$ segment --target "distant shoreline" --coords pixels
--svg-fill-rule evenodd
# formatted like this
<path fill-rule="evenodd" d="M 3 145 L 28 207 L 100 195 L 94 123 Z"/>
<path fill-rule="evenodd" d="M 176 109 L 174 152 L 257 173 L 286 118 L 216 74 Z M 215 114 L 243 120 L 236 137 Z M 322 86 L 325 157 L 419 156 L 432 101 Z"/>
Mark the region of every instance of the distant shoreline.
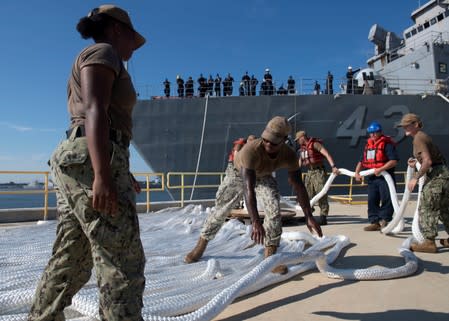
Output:
<path fill-rule="evenodd" d="M 41 193 L 33 194 L 0 194 L 0 209 L 6 209 L 29 208 L 40 208 L 44 207 L 44 192 L 42 191 Z M 150 193 L 152 202 L 164 201 L 168 201 L 169 197 L 166 192 L 155 191 Z M 48 197 L 48 207 L 56 207 L 56 196 L 53 190 L 50 190 Z M 136 199 L 138 203 L 146 203 L 146 192 L 141 192 L 143 193 L 138 194 Z M 0 191 L 4 192 L 23 191 L 24 189 L 13 190 L 9 189 L 0 189 Z"/>

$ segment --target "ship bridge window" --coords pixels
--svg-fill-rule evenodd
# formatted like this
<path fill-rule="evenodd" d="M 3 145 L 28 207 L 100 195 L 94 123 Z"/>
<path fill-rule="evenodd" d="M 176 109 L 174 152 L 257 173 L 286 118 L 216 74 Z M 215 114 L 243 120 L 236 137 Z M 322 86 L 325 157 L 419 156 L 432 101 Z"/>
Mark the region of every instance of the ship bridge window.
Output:
<path fill-rule="evenodd" d="M 437 22 L 436 18 L 432 18 L 430 21 L 431 26 L 432 25 L 436 23 Z"/>
<path fill-rule="evenodd" d="M 424 24 L 424 28 L 426 28 L 426 29 L 430 26 L 429 21 L 426 21 Z"/>
<path fill-rule="evenodd" d="M 423 26 L 421 25 L 420 24 L 417 28 L 418 32 L 421 32 L 423 30 Z"/>
<path fill-rule="evenodd" d="M 407 39 L 411 37 L 411 33 L 409 32 L 405 34 L 405 38 Z"/>
<path fill-rule="evenodd" d="M 417 32 L 416 29 L 412 29 L 411 32 L 412 35 L 416 35 Z"/>
<path fill-rule="evenodd" d="M 441 14 L 440 14 L 436 17 L 438 21 L 440 21 L 444 19 L 444 16 L 442 12 Z"/>

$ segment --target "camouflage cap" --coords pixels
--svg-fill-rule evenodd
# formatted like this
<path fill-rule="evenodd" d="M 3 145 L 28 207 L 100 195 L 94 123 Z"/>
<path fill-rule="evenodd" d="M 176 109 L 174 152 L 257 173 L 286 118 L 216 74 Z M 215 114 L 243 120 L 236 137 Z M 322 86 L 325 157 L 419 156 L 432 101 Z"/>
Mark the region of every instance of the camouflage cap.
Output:
<path fill-rule="evenodd" d="M 299 140 L 301 137 L 306 136 L 306 132 L 302 130 L 300 131 L 298 131 L 295 136 L 295 141 Z"/>
<path fill-rule="evenodd" d="M 278 144 L 285 140 L 286 137 L 290 134 L 291 130 L 291 126 L 286 118 L 280 116 L 276 116 L 269 121 L 266 127 L 261 136 L 262 138 L 267 140 L 275 144 Z"/>
<path fill-rule="evenodd" d="M 135 46 L 134 50 L 140 48 L 147 40 L 139 33 L 135 30 L 132 24 L 130 17 L 126 11 L 114 5 L 109 4 L 105 4 L 98 7 L 89 12 L 87 17 L 90 18 L 98 14 L 103 14 L 108 16 L 124 24 L 130 28 L 135 34 Z"/>
<path fill-rule="evenodd" d="M 422 124 L 421 120 L 417 115 L 412 113 L 408 113 L 403 116 L 401 122 L 395 126 L 398 127 L 402 127 L 407 126 L 414 123 L 417 123 L 421 125 Z"/>

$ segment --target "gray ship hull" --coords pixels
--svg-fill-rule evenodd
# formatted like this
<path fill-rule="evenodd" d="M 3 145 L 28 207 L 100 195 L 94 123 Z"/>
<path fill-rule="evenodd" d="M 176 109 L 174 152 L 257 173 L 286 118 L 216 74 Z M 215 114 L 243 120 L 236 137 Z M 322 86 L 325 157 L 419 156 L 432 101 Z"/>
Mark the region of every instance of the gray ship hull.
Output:
<path fill-rule="evenodd" d="M 310 136 L 323 138 L 326 148 L 331 152 L 338 167 L 353 170 L 360 157 L 366 138 L 366 127 L 370 121 L 377 120 L 382 124 L 385 134 L 392 136 L 398 144 L 400 159 L 398 170 L 406 169 L 406 160 L 412 155 L 411 138 L 405 138 L 403 130 L 394 127 L 400 120 L 403 114 L 411 112 L 420 115 L 424 123 L 424 129 L 440 147 L 445 157 L 449 157 L 449 128 L 447 124 L 449 113 L 449 104 L 439 96 L 401 95 L 337 95 L 258 96 L 254 97 L 226 97 L 142 100 L 138 102 L 133 112 L 134 132 L 133 144 L 141 156 L 155 172 L 223 172 L 227 165 L 227 156 L 235 139 L 239 137 L 246 137 L 250 134 L 260 135 L 269 119 L 277 115 L 291 117 L 292 131 L 306 130 Z M 291 190 L 286 181 L 286 173 L 279 171 L 278 176 L 282 194 L 289 195 Z"/>

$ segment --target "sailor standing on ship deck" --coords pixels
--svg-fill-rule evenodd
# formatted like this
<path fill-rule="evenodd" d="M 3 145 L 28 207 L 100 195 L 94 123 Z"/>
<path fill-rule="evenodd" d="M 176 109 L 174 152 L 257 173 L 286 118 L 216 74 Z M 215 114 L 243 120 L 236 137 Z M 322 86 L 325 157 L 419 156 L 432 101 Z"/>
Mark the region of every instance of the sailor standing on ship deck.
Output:
<path fill-rule="evenodd" d="M 167 99 L 170 95 L 170 83 L 167 78 L 166 78 L 164 82 L 163 81 L 164 89 L 164 94 Z"/>
<path fill-rule="evenodd" d="M 297 198 L 306 218 L 307 227 L 322 236 L 321 228 L 312 215 L 309 198 L 301 178 L 301 174 L 295 153 L 285 142 L 291 130 L 288 120 L 284 117 L 276 116 L 268 123 L 260 138 L 247 143 L 236 155 L 234 162 L 235 169 L 226 175 L 217 192 L 215 206 L 211 213 L 207 218 L 203 226 L 200 237 L 196 246 L 185 258 L 185 263 L 192 263 L 198 261 L 202 256 L 209 241 L 213 239 L 224 223 L 229 213 L 238 203 L 243 194 L 252 223 L 252 239 L 258 244 L 264 244 L 265 248 L 264 253 L 265 258 L 275 254 L 279 245 L 282 232 L 282 226 L 280 208 L 280 195 L 276 181 L 271 173 L 281 168 L 288 168 L 288 181 L 295 189 Z M 257 207 L 257 198 L 263 205 L 265 213 L 265 220 L 261 221 Z M 279 265 L 271 272 L 283 274 L 288 272 L 287 266 Z"/>
<path fill-rule="evenodd" d="M 326 83 L 325 94 L 333 95 L 333 76 L 329 70 L 326 79 Z"/>
<path fill-rule="evenodd" d="M 346 92 L 347 94 L 351 94 L 355 93 L 354 90 L 354 74 L 360 70 L 360 68 L 355 70 L 353 70 L 351 66 L 349 66 L 346 75 L 347 81 Z"/>
<path fill-rule="evenodd" d="M 176 82 L 178 86 L 177 93 L 178 91 L 178 97 L 182 98 L 183 96 L 184 98 L 184 80 L 179 76 L 181 75 L 177 75 L 176 80 Z"/>
<path fill-rule="evenodd" d="M 217 97 L 221 96 L 221 84 L 222 80 L 218 73 L 214 81 L 214 86 L 215 96 Z"/>
<path fill-rule="evenodd" d="M 290 75 L 287 81 L 287 90 L 289 95 L 294 95 L 296 92 L 295 85 L 295 81 L 291 75 Z"/>

